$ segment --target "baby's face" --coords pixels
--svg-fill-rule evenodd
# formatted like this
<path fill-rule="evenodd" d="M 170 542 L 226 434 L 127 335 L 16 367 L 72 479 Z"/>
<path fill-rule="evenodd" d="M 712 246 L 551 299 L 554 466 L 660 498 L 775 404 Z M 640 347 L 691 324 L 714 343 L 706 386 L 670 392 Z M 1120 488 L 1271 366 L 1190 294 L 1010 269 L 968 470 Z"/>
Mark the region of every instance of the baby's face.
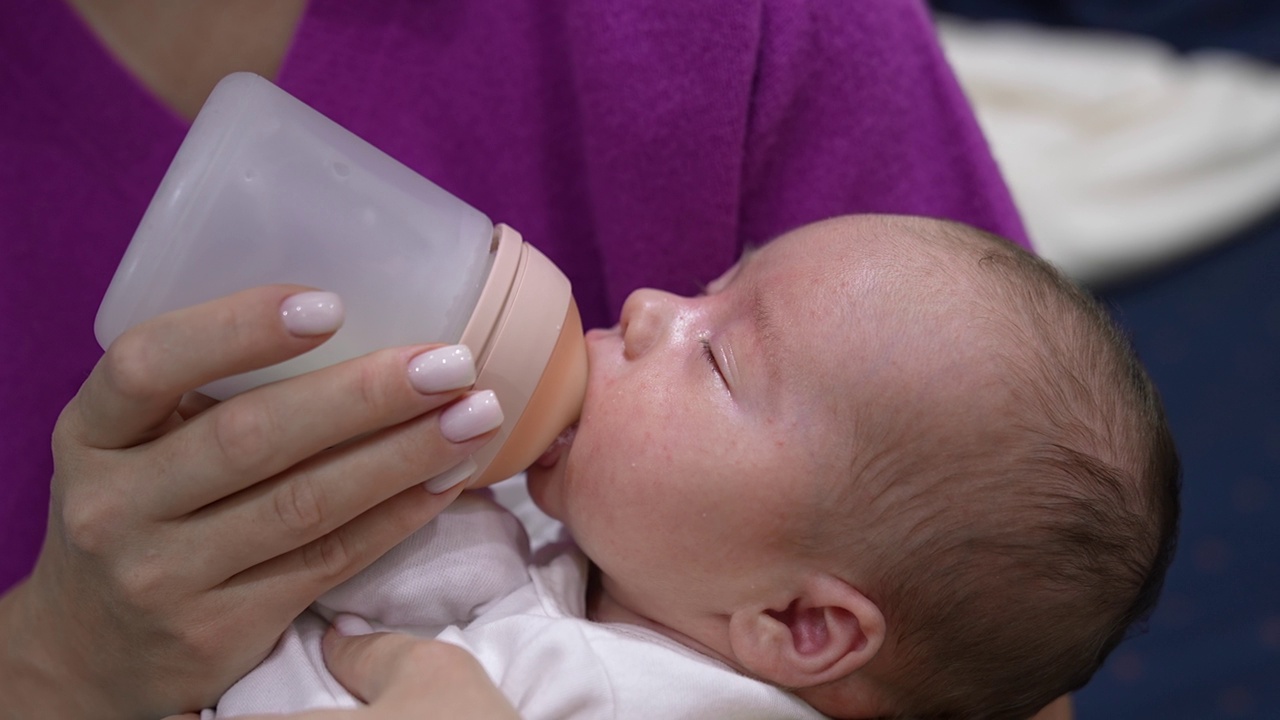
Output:
<path fill-rule="evenodd" d="M 699 296 L 686 298 L 652 290 L 637 291 L 626 301 L 618 327 L 588 332 L 589 379 L 581 423 L 567 451 L 529 470 L 529 488 L 538 506 L 565 523 L 584 552 L 601 568 L 605 593 L 631 610 L 677 630 L 723 610 L 724 603 L 759 592 L 772 569 L 794 559 L 793 539 L 840 482 L 848 482 L 862 419 L 872 417 L 892 426 L 904 393 L 920 371 L 914 350 L 919 335 L 934 330 L 911 323 L 911 311 L 882 291 L 901 250 L 871 220 L 845 220 L 803 228 L 748 255 Z"/>

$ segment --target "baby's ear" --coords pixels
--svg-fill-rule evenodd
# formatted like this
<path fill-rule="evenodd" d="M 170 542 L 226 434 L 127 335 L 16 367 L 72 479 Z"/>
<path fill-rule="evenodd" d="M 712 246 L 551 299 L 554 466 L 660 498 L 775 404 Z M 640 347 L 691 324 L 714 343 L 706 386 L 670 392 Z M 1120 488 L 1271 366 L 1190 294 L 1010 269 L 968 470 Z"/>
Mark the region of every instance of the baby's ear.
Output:
<path fill-rule="evenodd" d="M 732 614 L 729 623 L 730 645 L 737 660 L 748 672 L 776 685 L 796 689 L 806 688 L 843 678 L 867 664 L 881 648 L 885 634 L 885 620 L 878 606 L 850 584 L 830 575 L 821 574 L 810 577 L 784 608 L 744 608 Z"/>

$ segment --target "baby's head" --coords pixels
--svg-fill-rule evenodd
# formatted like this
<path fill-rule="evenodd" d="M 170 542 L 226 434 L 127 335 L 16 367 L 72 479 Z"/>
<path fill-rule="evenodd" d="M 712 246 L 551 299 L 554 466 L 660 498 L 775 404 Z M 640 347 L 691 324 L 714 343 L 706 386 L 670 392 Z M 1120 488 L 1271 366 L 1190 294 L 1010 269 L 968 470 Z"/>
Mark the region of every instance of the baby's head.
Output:
<path fill-rule="evenodd" d="M 1177 517 L 1177 460 L 1157 397 L 1126 343 L 1100 308 L 1039 260 L 1002 240 L 954 223 L 904 217 L 854 216 L 803 227 L 749 254 L 697 298 L 642 290 L 628 298 L 618 327 L 588 334 L 590 374 L 582 420 L 569 450 L 530 470 L 530 490 L 541 507 L 563 521 L 601 572 L 596 618 L 644 624 L 764 680 L 789 689 L 833 717 L 1021 717 L 1085 682 L 1132 622 L 1152 607 L 1171 555 Z"/>

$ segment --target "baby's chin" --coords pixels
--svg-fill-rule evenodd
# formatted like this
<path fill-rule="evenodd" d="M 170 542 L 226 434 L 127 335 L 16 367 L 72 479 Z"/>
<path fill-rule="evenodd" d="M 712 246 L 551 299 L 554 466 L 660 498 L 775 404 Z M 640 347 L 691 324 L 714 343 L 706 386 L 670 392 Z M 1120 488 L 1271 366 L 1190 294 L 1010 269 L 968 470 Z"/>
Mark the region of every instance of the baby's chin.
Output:
<path fill-rule="evenodd" d="M 530 496 L 537 507 L 551 517 L 563 521 L 563 515 L 558 511 L 561 505 L 562 481 L 569 459 L 573 442 L 578 427 L 575 423 L 560 434 L 526 472 L 527 483 Z"/>

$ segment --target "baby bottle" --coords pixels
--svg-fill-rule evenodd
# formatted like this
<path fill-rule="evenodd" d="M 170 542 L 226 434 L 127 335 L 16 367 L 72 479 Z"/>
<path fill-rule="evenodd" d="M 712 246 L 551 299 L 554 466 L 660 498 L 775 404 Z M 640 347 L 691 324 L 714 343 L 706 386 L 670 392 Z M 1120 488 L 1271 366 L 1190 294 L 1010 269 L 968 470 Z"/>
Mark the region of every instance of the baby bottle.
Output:
<path fill-rule="evenodd" d="M 579 414 L 585 388 L 586 358 L 580 318 L 565 275 L 511 228 L 490 219 L 259 76 L 239 72 L 222 79 L 200 111 L 151 202 L 104 297 L 95 322 L 95 335 L 104 349 L 127 328 L 160 314 L 262 284 L 297 283 L 338 293 L 347 311 L 344 326 L 325 344 L 287 362 L 214 382 L 200 390 L 218 399 L 386 347 L 440 341 L 470 347 L 477 366 L 477 388 L 496 392 L 506 418 L 496 438 L 473 456 L 478 468 L 471 485 L 479 488 L 527 468 Z"/>

